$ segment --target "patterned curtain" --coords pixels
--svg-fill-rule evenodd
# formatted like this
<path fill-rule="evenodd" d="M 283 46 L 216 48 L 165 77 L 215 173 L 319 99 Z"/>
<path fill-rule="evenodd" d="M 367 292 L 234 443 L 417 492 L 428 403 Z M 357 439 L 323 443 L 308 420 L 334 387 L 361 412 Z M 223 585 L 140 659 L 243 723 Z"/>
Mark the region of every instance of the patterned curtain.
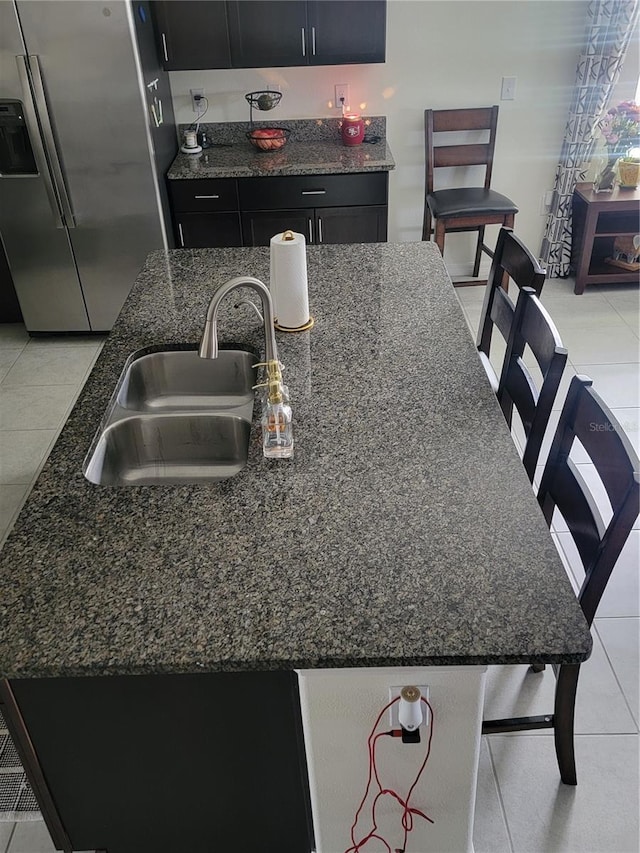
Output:
<path fill-rule="evenodd" d="M 604 112 L 620 73 L 630 40 L 637 26 L 640 3 L 636 0 L 594 0 L 589 4 L 585 49 L 579 60 L 576 75 L 576 86 L 566 128 L 559 162 L 556 172 L 552 202 L 541 250 L 541 258 L 546 265 L 549 277 L 567 277 L 570 273 L 571 242 L 572 238 L 571 220 L 572 198 L 576 183 L 584 180 L 594 145 L 594 132 L 597 122 Z"/>

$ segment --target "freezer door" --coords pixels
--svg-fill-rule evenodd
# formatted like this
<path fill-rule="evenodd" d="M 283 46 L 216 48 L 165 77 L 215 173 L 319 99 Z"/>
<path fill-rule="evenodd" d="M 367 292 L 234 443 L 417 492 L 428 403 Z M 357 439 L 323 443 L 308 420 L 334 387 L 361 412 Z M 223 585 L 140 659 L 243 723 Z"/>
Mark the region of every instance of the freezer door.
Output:
<path fill-rule="evenodd" d="M 62 2 L 55 0 L 19 0 L 17 5 L 31 65 L 38 64 L 43 91 L 35 97 L 45 99 L 64 185 L 68 193 L 74 226 L 69 233 L 92 330 L 101 331 L 110 329 L 149 251 L 165 247 L 156 179 L 153 170 L 146 104 L 144 100 L 129 4 L 118 0 L 106 4 L 85 0 Z"/>
<path fill-rule="evenodd" d="M 68 231 L 65 225 L 59 200 L 45 155 L 36 117 L 35 105 L 28 79 L 24 48 L 13 4 L 3 0 L 0 4 L 0 99 L 18 102 L 26 136 L 37 168 L 30 167 L 21 174 L 12 169 L 0 174 L 0 232 L 26 327 L 31 331 L 88 331 L 90 327 Z"/>

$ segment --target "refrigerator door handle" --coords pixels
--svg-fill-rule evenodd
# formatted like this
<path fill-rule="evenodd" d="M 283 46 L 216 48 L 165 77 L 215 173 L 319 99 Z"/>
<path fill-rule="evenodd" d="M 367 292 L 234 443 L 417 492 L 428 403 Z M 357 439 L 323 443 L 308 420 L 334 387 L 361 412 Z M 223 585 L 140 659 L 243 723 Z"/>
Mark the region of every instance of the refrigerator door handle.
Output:
<path fill-rule="evenodd" d="M 56 188 L 60 200 L 65 221 L 68 228 L 75 228 L 76 224 L 65 182 L 61 163 L 57 152 L 53 130 L 48 110 L 39 62 L 38 55 L 30 55 L 29 60 L 35 100 L 42 129 L 43 141 L 51 167 Z"/>
<path fill-rule="evenodd" d="M 22 90 L 22 96 L 25 113 L 25 119 L 36 164 L 47 193 L 56 228 L 61 229 L 65 227 L 60 208 L 60 204 L 47 162 L 37 119 L 37 115 L 31 92 L 25 56 L 17 55 L 16 59 L 19 78 Z"/>

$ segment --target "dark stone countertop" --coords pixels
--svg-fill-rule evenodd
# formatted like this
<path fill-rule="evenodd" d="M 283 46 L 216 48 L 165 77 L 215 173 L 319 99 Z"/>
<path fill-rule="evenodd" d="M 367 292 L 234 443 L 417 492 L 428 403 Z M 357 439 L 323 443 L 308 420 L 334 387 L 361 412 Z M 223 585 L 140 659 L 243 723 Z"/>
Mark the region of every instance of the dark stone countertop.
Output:
<path fill-rule="evenodd" d="M 298 335 L 276 334 L 294 411 L 295 459 L 264 460 L 255 410 L 248 466 L 234 478 L 208 486 L 99 487 L 84 480 L 82 465 L 128 355 L 141 347 L 198 341 L 212 291 L 233 275 L 251 274 L 268 282 L 269 249 L 185 250 L 151 254 L 0 556 L 0 674 L 9 677 L 157 673 L 266 669 L 582 661 L 590 654 L 591 638 L 481 365 L 435 244 L 418 243 L 308 247 L 310 304 L 316 328 Z M 230 299 L 220 317 L 220 338 L 263 349 L 263 333 L 253 312 L 233 309 Z"/>
<path fill-rule="evenodd" d="M 380 141 L 349 147 L 342 145 L 337 119 L 312 119 L 283 121 L 292 134 L 283 148 L 272 152 L 257 151 L 245 137 L 250 123 L 233 123 L 201 125 L 215 145 L 196 155 L 179 153 L 167 173 L 168 179 L 260 177 L 267 176 L 332 174 L 344 174 L 374 171 L 390 171 L 396 167 L 386 139 L 386 120 L 382 117 L 371 117 L 365 134 Z M 279 122 L 255 121 L 254 128 L 271 126 Z M 221 144 L 228 147 L 214 147 Z"/>

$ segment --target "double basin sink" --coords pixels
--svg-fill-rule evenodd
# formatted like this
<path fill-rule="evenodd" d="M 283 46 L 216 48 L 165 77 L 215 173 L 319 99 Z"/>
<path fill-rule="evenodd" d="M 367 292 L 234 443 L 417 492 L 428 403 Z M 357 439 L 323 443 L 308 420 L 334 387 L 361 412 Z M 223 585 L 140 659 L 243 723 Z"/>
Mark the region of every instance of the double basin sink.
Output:
<path fill-rule="evenodd" d="M 95 441 L 84 465 L 84 475 L 92 484 L 117 486 L 208 483 L 230 478 L 240 472 L 247 463 L 256 378 L 256 355 L 240 349 L 220 350 L 216 359 L 200 358 L 196 349 L 183 349 L 134 352 L 127 362 L 113 395 Z"/>

